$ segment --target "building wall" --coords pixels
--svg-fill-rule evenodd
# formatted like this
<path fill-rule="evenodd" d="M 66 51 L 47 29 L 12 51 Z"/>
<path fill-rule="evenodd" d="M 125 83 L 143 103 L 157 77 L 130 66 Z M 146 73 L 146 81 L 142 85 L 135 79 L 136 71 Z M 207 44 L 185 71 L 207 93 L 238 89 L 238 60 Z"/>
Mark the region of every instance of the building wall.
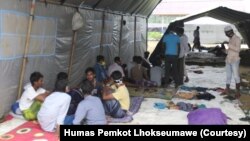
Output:
<path fill-rule="evenodd" d="M 220 25 L 212 25 L 206 24 L 208 25 L 201 24 L 203 25 L 189 24 L 185 24 L 184 27 L 185 33 L 188 37 L 189 39 L 189 43 L 192 44 L 193 44 L 193 38 L 194 40 L 193 33 L 193 32 L 196 28 L 196 26 L 200 26 L 200 39 L 201 45 L 203 44 L 205 46 L 204 44 L 217 44 L 221 43 L 225 41 L 228 41 L 228 37 L 226 37 L 224 32 L 224 28 L 226 25 L 227 24 L 223 25 L 219 24 Z M 234 26 L 232 26 L 236 32 L 236 34 L 240 36 L 240 34 L 236 29 Z"/>

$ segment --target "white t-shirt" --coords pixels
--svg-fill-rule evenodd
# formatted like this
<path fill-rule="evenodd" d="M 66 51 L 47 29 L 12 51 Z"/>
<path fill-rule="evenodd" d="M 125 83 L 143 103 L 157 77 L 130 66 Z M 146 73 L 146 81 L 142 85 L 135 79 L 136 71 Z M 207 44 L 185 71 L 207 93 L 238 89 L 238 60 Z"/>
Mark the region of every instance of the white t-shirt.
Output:
<path fill-rule="evenodd" d="M 157 66 L 154 66 L 154 67 L 150 69 L 150 80 L 156 82 L 157 84 L 157 86 L 161 86 L 162 79 L 164 76 L 164 71 L 161 67 Z"/>
<path fill-rule="evenodd" d="M 46 90 L 42 88 L 39 88 L 36 92 L 35 89 L 30 85 L 26 85 L 24 89 L 25 89 L 25 90 L 22 95 L 20 99 L 19 106 L 21 111 L 23 111 L 29 109 L 32 104 L 33 104 L 34 100 L 34 98 L 38 96 L 38 95 L 46 92 Z"/>
<path fill-rule="evenodd" d="M 39 124 L 40 124 L 43 130 L 50 132 L 54 132 L 57 124 L 59 125 L 63 125 L 64 121 L 65 118 L 68 111 L 71 100 L 71 98 L 68 94 L 61 92 L 54 92 L 47 97 L 46 98 L 37 116 Z"/>
<path fill-rule="evenodd" d="M 115 71 L 120 71 L 122 75 L 122 77 L 126 76 L 124 74 L 124 72 L 121 66 L 116 63 L 113 63 L 113 64 L 109 66 L 108 71 L 108 76 L 111 77 L 112 73 Z"/>
<path fill-rule="evenodd" d="M 179 58 L 183 58 L 189 51 L 188 41 L 188 37 L 184 34 L 180 37 L 180 51 Z"/>
<path fill-rule="evenodd" d="M 129 62 L 127 68 L 128 72 L 128 76 L 130 79 L 131 75 L 131 69 L 137 64 L 133 62 Z"/>

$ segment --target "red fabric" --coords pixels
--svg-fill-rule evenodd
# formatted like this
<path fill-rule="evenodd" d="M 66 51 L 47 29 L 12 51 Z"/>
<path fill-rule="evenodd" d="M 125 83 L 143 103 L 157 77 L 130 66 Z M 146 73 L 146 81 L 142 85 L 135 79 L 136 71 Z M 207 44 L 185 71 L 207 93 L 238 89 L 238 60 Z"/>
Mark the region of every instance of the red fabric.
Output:
<path fill-rule="evenodd" d="M 35 140 L 48 141 L 58 141 L 58 137 L 53 133 L 46 132 L 42 130 L 37 122 L 33 121 L 30 121 L 23 124 L 9 132 L 4 135 L 0 136 L 0 141 L 7 141 L 5 140 L 12 141 L 31 141 Z M 22 130 L 26 131 L 24 132 L 26 133 L 17 133 L 21 131 Z M 9 137 L 10 137 L 10 139 L 6 139 Z"/>
<path fill-rule="evenodd" d="M 5 121 L 12 120 L 13 118 L 13 116 L 12 115 L 8 115 L 5 117 Z"/>

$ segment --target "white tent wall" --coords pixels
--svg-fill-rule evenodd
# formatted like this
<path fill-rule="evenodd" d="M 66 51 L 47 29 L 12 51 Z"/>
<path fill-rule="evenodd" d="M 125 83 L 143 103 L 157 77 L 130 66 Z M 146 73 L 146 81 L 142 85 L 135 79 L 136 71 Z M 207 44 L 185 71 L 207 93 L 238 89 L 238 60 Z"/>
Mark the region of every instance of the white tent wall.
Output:
<path fill-rule="evenodd" d="M 96 56 L 99 55 L 100 49 L 101 34 L 102 20 L 102 12 L 97 12 L 85 10 L 80 10 L 80 12 L 83 18 L 84 24 L 82 28 L 77 31 L 77 39 L 76 48 L 74 53 L 72 70 L 70 82 L 72 86 L 76 86 L 82 81 L 85 74 L 85 69 L 94 65 L 96 61 Z"/>
<path fill-rule="evenodd" d="M 21 28 L 16 26 L 18 18 L 9 12 L 10 9 L 14 12 L 20 12 L 26 14 L 30 13 L 29 12 L 28 4 L 17 1 L 15 2 L 17 3 L 12 3 L 13 0 L 5 1 L 1 0 L 0 3 L 0 66 L 1 70 L 0 77 L 0 104 L 1 102 L 0 111 L 0 117 L 10 109 L 11 103 L 13 101 L 16 99 L 20 72 L 21 64 L 21 59 L 18 52 L 19 51 L 22 53 L 20 50 L 24 49 L 24 42 L 23 38 L 19 38 L 14 36 L 7 36 L 13 34 L 13 32 L 17 32 L 21 34 L 26 34 L 27 31 L 21 29 L 23 28 L 27 29 L 27 25 L 22 27 Z M 24 23 L 28 21 L 28 19 L 22 18 L 23 22 Z M 15 47 L 15 43 L 19 43 L 19 45 Z M 9 19 L 8 21 L 9 17 L 13 18 L 10 22 Z"/>
<path fill-rule="evenodd" d="M 48 35 L 38 40 L 32 44 L 32 39 L 31 37 L 30 47 L 29 51 L 31 52 L 34 48 L 38 49 L 43 47 L 45 49 L 41 52 L 45 54 L 38 56 L 30 56 L 28 62 L 27 67 L 25 73 L 25 83 L 29 82 L 29 78 L 31 73 L 35 71 L 40 71 L 44 76 L 44 84 L 45 88 L 52 90 L 54 87 L 54 83 L 56 78 L 56 74 L 61 71 L 67 72 L 68 68 L 70 51 L 71 47 L 72 37 L 73 35 L 71 22 L 75 9 L 54 5 L 47 5 L 47 6 L 43 3 L 38 3 L 37 1 L 36 6 L 35 13 L 35 17 L 33 24 L 32 32 L 36 32 L 39 34 L 43 34 Z M 48 21 L 38 21 L 41 19 L 35 18 L 41 16 Z M 42 44 L 38 43 L 42 40 Z"/>
<path fill-rule="evenodd" d="M 147 40 L 146 41 L 147 34 L 146 36 L 147 32 L 146 34 L 147 29 L 145 28 L 147 28 L 146 19 L 144 18 L 137 17 L 136 24 L 137 22 L 136 29 L 136 55 L 143 55 L 146 50 L 147 50 L 146 48 Z"/>
<path fill-rule="evenodd" d="M 69 61 L 72 42 L 73 31 L 72 30 L 72 17 L 76 10 L 75 8 L 71 8 L 59 5 L 45 4 L 37 1 L 35 8 L 35 14 L 32 26 L 30 41 L 30 45 L 28 53 L 28 61 L 25 70 L 23 85 L 29 82 L 29 77 L 32 72 L 37 71 L 41 72 L 44 76 L 44 86 L 46 89 L 53 90 L 56 74 L 62 71 L 67 73 L 69 66 Z M 30 0 L 0 0 L 0 65 L 1 69 L 0 78 L 0 104 L 0 117 L 7 113 L 10 109 L 11 105 L 16 99 L 18 91 L 18 84 L 20 79 L 21 65 L 23 59 L 26 35 L 28 30 L 29 13 L 31 2 Z M 84 25 L 81 29 L 77 31 L 76 47 L 74 52 L 70 86 L 77 86 L 83 78 L 85 69 L 94 65 L 96 61 L 96 57 L 100 52 L 103 18 L 103 12 L 90 10 L 85 10 L 81 9 L 80 12 L 84 20 Z M 112 14 L 106 12 L 103 33 L 102 48 L 103 46 L 103 54 L 107 60 L 107 64 L 111 64 L 114 57 L 119 55 L 124 63 L 131 61 L 134 54 L 134 21 L 135 17 L 127 15 L 123 17 L 127 24 L 122 26 L 121 40 L 120 42 L 121 19 L 122 15 Z M 146 49 L 146 18 L 137 18 L 138 20 L 137 25 L 138 29 L 137 33 L 138 39 L 136 43 L 137 47 L 136 49 L 137 55 L 143 55 L 143 53 Z M 118 48 L 121 43 L 121 49 Z"/>
<path fill-rule="evenodd" d="M 120 54 L 121 60 L 126 63 L 130 62 L 131 60 L 132 62 L 132 58 L 135 54 L 134 53 L 134 18 L 135 17 L 125 16 L 123 18 L 126 23 L 127 24 L 123 25 L 122 32 L 123 30 L 122 35 L 121 39 L 122 37 L 121 43 Z"/>
<path fill-rule="evenodd" d="M 0 90 L 1 88 L 0 95 L 0 104 L 1 102 L 0 109 L 0 117 L 4 115 L 4 114 L 8 112 L 11 106 L 12 102 L 16 100 L 17 93 L 18 89 L 19 77 L 20 73 L 21 59 L 16 59 L 18 60 L 8 60 L 0 61 L 0 66 L 1 70 L 0 77 Z"/>
<path fill-rule="evenodd" d="M 33 21 L 33 26 L 31 30 L 30 47 L 28 53 L 28 62 L 25 69 L 24 84 L 28 82 L 30 74 L 35 71 L 40 71 L 44 76 L 44 87 L 48 89 L 52 90 L 54 86 L 55 76 L 58 71 L 66 71 L 68 64 L 68 53 L 70 48 L 72 35 L 71 24 L 66 24 L 69 20 L 70 22 L 75 9 L 52 5 L 45 6 L 43 3 L 36 3 L 34 20 Z M 31 1 L 25 0 L 20 1 L 18 0 L 0 0 L 1 19 L 0 23 L 2 31 L 0 29 L 1 36 L 0 53 L 1 51 L 0 62 L 0 66 L 2 70 L 0 76 L 0 86 L 1 90 L 0 95 L 0 116 L 2 116 L 9 111 L 12 103 L 16 100 L 17 96 L 18 85 L 20 77 L 21 67 L 21 62 L 23 58 L 25 44 L 25 40 L 28 28 L 29 11 L 30 9 Z"/>
<path fill-rule="evenodd" d="M 121 16 L 110 14 L 105 14 L 105 24 L 104 29 L 103 42 L 102 44 L 103 48 L 103 55 L 104 55 L 107 62 L 107 65 L 109 65 L 113 63 L 114 57 L 119 56 L 119 48 L 120 32 L 121 20 Z"/>

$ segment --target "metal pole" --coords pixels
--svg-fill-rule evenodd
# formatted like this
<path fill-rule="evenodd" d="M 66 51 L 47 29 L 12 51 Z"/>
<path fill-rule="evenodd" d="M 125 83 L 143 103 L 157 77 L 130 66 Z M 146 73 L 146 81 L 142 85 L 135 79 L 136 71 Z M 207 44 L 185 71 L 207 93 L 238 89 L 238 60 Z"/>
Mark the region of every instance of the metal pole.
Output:
<path fill-rule="evenodd" d="M 119 44 L 119 56 L 121 56 L 121 52 L 122 40 L 123 27 L 123 23 L 124 17 L 122 14 L 121 19 L 120 31 Z"/>
<path fill-rule="evenodd" d="M 73 32 L 72 45 L 70 55 L 69 65 L 68 70 L 68 76 L 69 80 L 70 80 L 72 68 L 74 53 L 75 53 L 75 49 L 77 36 L 77 31 L 76 30 L 74 31 Z"/>
<path fill-rule="evenodd" d="M 137 55 L 136 52 L 137 54 L 136 49 L 136 37 L 137 31 L 136 33 L 137 27 L 137 22 L 136 24 L 137 20 L 137 17 L 135 15 L 134 24 L 134 55 L 136 56 Z"/>
<path fill-rule="evenodd" d="M 68 3 L 64 3 L 63 6 L 68 7 L 77 8 L 86 10 L 95 11 L 104 12 L 116 15 L 126 15 L 131 16 L 132 13 L 123 14 L 122 12 L 117 12 L 107 11 L 100 9 L 95 9 L 88 7 L 80 7 L 73 4 Z M 54 5 L 60 5 L 61 7 L 61 3 L 53 0 L 46 0 L 46 2 Z M 147 16 L 137 15 L 137 17 L 145 18 L 149 16 Z"/>
<path fill-rule="evenodd" d="M 20 77 L 19 81 L 18 92 L 18 96 L 17 98 L 19 99 L 21 97 L 23 84 L 24 75 L 26 67 L 28 57 L 27 59 L 27 57 L 30 45 L 30 38 L 32 27 L 33 22 L 34 18 L 35 5 L 36 1 L 37 0 L 32 0 L 32 2 L 30 12 L 29 22 L 28 29 L 26 36 L 25 47 L 24 54 L 22 62 Z"/>
<path fill-rule="evenodd" d="M 105 12 L 103 12 L 102 26 L 101 31 L 101 35 L 100 46 L 100 50 L 99 54 L 102 55 L 103 55 L 103 39 L 105 24 Z"/>
<path fill-rule="evenodd" d="M 146 18 L 146 52 L 148 49 L 148 18 Z"/>

